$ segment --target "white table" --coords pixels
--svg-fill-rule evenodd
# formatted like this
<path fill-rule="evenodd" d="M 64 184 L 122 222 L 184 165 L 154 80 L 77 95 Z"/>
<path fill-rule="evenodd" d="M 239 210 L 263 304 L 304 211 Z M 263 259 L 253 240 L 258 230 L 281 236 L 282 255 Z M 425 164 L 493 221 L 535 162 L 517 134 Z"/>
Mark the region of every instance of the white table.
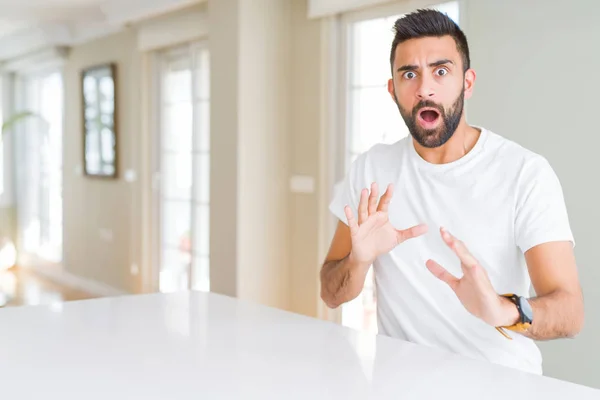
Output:
<path fill-rule="evenodd" d="M 140 295 L 73 302 L 51 306 L 0 309 L 0 398 L 60 400 L 85 399 L 141 399 L 152 400 L 211 399 L 488 399 L 600 399 L 600 391 L 544 377 L 536 376 L 385 337 L 368 335 L 334 324 L 213 294 L 191 293 Z"/>

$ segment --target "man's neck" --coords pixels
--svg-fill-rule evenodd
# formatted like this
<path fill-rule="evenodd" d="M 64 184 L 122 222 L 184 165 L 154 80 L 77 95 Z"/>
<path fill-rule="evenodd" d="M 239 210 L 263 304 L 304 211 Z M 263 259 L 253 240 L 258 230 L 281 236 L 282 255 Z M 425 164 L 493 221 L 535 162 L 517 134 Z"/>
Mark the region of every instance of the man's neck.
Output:
<path fill-rule="evenodd" d="M 457 160 L 465 156 L 476 144 L 480 135 L 480 130 L 467 124 L 463 115 L 458 127 L 452 137 L 442 146 L 435 148 L 428 148 L 421 145 L 413 139 L 416 151 L 426 161 L 433 164 L 446 164 Z"/>

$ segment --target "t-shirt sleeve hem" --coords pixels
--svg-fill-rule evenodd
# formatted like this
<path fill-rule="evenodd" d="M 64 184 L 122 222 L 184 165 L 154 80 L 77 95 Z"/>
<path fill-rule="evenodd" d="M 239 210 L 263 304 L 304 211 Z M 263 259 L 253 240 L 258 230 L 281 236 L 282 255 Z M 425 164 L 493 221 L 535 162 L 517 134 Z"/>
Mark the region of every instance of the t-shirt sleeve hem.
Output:
<path fill-rule="evenodd" d="M 524 253 L 536 246 L 546 243 L 555 242 L 571 242 L 574 249 L 575 245 L 575 241 L 572 235 L 547 235 L 545 236 L 540 236 L 527 241 L 521 244 L 520 247 L 523 252 Z"/>
<path fill-rule="evenodd" d="M 342 222 L 348 225 L 347 219 L 345 215 L 344 210 L 345 205 L 343 205 L 339 204 L 335 201 L 331 203 L 329 207 L 329 211 Z"/>

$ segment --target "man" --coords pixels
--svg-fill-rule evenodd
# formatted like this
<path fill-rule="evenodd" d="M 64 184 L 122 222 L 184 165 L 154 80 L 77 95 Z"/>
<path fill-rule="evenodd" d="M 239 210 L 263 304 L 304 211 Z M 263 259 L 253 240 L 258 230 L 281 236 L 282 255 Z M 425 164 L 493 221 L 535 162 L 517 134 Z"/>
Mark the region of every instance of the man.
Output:
<path fill-rule="evenodd" d="M 533 341 L 575 336 L 583 326 L 583 302 L 573 250 L 574 242 L 559 180 L 546 159 L 482 127 L 469 126 L 462 105 L 472 96 L 476 75 L 471 67 L 467 39 L 458 26 L 444 14 L 433 10 L 419 10 L 397 20 L 390 58 L 392 75 L 387 87 L 412 135 L 392 145 L 376 145 L 356 160 L 330 208 L 340 221 L 321 272 L 321 298 L 333 309 L 360 295 L 369 267 L 373 265 L 376 285 L 379 333 L 485 360 L 541 375 L 541 354 Z M 529 299 L 531 283 L 537 295 Z"/>

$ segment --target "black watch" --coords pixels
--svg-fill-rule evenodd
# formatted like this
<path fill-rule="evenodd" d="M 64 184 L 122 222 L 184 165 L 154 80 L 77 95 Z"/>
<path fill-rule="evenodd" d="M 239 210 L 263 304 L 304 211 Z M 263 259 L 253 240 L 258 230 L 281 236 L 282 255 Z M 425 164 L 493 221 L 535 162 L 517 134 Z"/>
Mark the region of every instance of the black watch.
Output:
<path fill-rule="evenodd" d="M 521 324 L 525 324 L 529 325 L 533 323 L 533 311 L 528 301 L 525 297 L 514 294 L 505 294 L 503 296 L 509 299 L 516 306 L 519 313 L 520 318 L 519 323 Z"/>

